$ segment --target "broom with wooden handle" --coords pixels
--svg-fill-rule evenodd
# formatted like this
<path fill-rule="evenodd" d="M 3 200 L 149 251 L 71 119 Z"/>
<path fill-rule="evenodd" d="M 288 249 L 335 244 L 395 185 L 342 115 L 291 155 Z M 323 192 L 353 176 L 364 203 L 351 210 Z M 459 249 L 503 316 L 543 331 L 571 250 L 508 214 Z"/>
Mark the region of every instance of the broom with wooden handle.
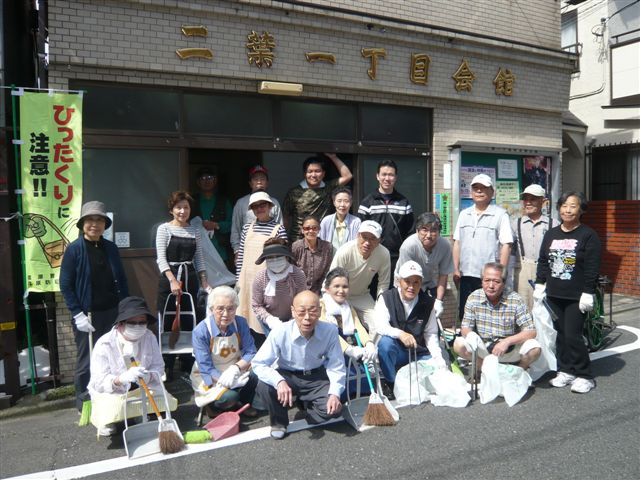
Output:
<path fill-rule="evenodd" d="M 369 399 L 369 403 L 362 422 L 366 425 L 381 426 L 394 426 L 396 422 L 391 414 L 386 407 L 383 401 L 375 391 L 373 384 L 367 365 L 363 361 L 364 366 L 364 370 L 367 378 L 371 393 Z M 354 333 L 358 346 L 362 348 L 362 345 L 357 330 Z"/>
<path fill-rule="evenodd" d="M 168 343 L 170 348 L 174 349 L 179 339 L 180 335 L 180 314 L 181 300 L 182 290 L 180 290 L 176 296 L 176 315 L 174 320 L 172 324 L 171 331 L 169 337 Z M 182 289 L 182 283 L 180 281 L 180 285 Z"/>
<path fill-rule="evenodd" d="M 144 390 L 154 412 L 159 422 L 159 441 L 160 449 L 163 454 L 170 454 L 179 452 L 185 448 L 185 443 L 182 437 L 174 420 L 170 419 L 163 419 L 160 411 L 151 392 L 143 378 L 139 378 L 138 382 Z M 131 356 L 131 365 L 136 366 L 140 364 Z M 169 405 L 165 406 L 169 409 Z"/>

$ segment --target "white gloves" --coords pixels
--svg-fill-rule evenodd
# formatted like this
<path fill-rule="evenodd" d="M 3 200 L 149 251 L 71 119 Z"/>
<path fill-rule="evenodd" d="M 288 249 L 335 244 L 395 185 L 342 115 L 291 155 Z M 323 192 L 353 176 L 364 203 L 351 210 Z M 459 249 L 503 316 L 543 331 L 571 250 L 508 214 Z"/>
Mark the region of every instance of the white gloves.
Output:
<path fill-rule="evenodd" d="M 441 314 L 442 314 L 444 309 L 443 302 L 442 300 L 436 299 L 434 303 L 433 309 L 437 318 L 440 318 Z"/>
<path fill-rule="evenodd" d="M 377 357 L 377 347 L 372 343 L 374 342 L 367 342 L 367 343 L 364 348 L 364 351 L 362 357 L 363 362 L 367 363 L 375 361 Z"/>
<path fill-rule="evenodd" d="M 535 286 L 533 294 L 533 299 L 536 301 L 543 301 L 546 296 L 546 285 L 544 284 L 535 284 Z"/>
<path fill-rule="evenodd" d="M 92 327 L 92 326 L 90 321 L 88 317 L 84 312 L 80 312 L 80 313 L 73 316 L 74 320 L 77 330 L 83 332 L 88 333 L 89 331 L 94 332 L 96 328 Z"/>
<path fill-rule="evenodd" d="M 470 331 L 464 338 L 467 349 L 474 352 L 484 344 L 480 336 L 476 332 Z"/>
<path fill-rule="evenodd" d="M 281 320 L 277 317 L 269 315 L 265 320 L 265 322 L 269 328 L 269 329 L 273 330 L 278 326 L 282 324 Z"/>
<path fill-rule="evenodd" d="M 120 384 L 125 384 L 138 383 L 138 379 L 141 378 L 146 382 L 148 378 L 150 378 L 149 372 L 145 368 L 141 366 L 133 366 L 123 373 L 119 375 L 118 380 Z"/>
<path fill-rule="evenodd" d="M 591 312 L 593 310 L 594 306 L 594 301 L 593 296 L 592 294 L 582 293 L 579 302 L 579 310 L 583 313 Z"/>
<path fill-rule="evenodd" d="M 365 354 L 365 350 L 363 347 L 355 346 L 350 346 L 348 347 L 347 347 L 344 353 L 355 360 L 359 360 Z"/>
<path fill-rule="evenodd" d="M 219 384 L 227 388 L 232 388 L 233 384 L 236 383 L 241 374 L 239 366 L 234 364 L 228 367 L 220 376 L 218 380 Z"/>
<path fill-rule="evenodd" d="M 247 370 L 238 377 L 231 386 L 230 389 L 235 389 L 243 387 L 247 384 L 250 376 L 250 372 L 251 371 Z"/>

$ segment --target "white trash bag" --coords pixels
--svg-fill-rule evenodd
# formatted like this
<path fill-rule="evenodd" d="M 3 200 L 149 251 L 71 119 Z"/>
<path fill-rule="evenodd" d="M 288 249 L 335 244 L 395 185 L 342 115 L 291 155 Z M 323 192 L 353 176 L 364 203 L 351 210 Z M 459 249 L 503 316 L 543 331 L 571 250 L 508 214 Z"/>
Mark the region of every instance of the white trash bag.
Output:
<path fill-rule="evenodd" d="M 427 378 L 431 386 L 430 391 L 434 392 L 430 395 L 429 399 L 434 406 L 447 406 L 455 408 L 461 408 L 466 407 L 470 400 L 468 392 L 468 385 L 463 377 L 446 369 L 438 369 Z"/>
<path fill-rule="evenodd" d="M 534 306 L 532 310 L 532 314 L 534 321 L 537 334 L 536 339 L 541 344 L 541 356 L 529 366 L 528 372 L 534 382 L 541 377 L 548 371 L 557 371 L 557 361 L 555 353 L 556 338 L 557 334 L 548 311 L 541 300 L 534 301 Z"/>
<path fill-rule="evenodd" d="M 410 363 L 400 368 L 397 373 L 394 388 L 394 393 L 397 406 L 416 405 L 429 400 L 430 391 L 428 389 L 428 382 L 427 377 L 433 373 L 435 369 L 433 366 L 428 364 L 426 360 L 418 360 L 420 361 Z M 416 364 L 418 373 L 416 379 Z"/>
<path fill-rule="evenodd" d="M 481 382 L 478 388 L 481 403 L 485 404 L 492 401 L 499 396 L 503 396 L 506 402 L 510 407 L 518 403 L 527 392 L 528 388 L 532 384 L 532 380 L 528 373 L 520 367 L 508 364 L 500 364 L 496 355 L 490 355 L 484 358 L 482 367 Z"/>
<path fill-rule="evenodd" d="M 202 242 L 203 257 L 207 275 L 207 281 L 212 288 L 223 285 L 235 285 L 235 277 L 227 268 L 219 254 L 209 239 L 207 230 L 204 228 L 202 219 L 197 215 L 190 222 L 191 225 L 199 229 Z"/>

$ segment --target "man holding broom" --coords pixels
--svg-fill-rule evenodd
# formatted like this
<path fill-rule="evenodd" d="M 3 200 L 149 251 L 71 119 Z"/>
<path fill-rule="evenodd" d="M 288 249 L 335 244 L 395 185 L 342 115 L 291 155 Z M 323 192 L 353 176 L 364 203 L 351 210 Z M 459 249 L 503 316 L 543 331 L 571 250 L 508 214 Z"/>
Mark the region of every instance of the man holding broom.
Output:
<path fill-rule="evenodd" d="M 278 440 L 284 438 L 289 421 L 288 410 L 294 403 L 293 396 L 306 405 L 306 421 L 310 424 L 319 424 L 339 416 L 342 408 L 340 396 L 344 389 L 346 373 L 342 351 L 336 326 L 327 322 L 319 322 L 320 312 L 319 296 L 307 290 L 295 295 L 291 309 L 293 320 L 283 323 L 272 331 L 252 361 L 253 370 L 260 380 L 257 387 L 256 392 L 267 406 L 269 411 L 271 427 L 271 437 Z M 272 367 L 277 360 L 277 368 Z"/>

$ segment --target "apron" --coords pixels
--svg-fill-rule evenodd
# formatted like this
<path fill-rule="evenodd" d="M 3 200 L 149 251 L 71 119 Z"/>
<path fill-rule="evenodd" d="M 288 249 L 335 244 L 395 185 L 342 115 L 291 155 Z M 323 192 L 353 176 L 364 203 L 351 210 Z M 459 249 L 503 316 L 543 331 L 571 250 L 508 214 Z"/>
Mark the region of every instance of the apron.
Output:
<path fill-rule="evenodd" d="M 178 281 L 182 282 L 183 290 L 191 294 L 195 305 L 197 299 L 197 295 L 199 286 L 197 274 L 193 261 L 196 250 L 196 242 L 195 238 L 188 238 L 175 236 L 171 236 L 169 243 L 166 249 L 166 257 L 172 272 Z M 171 292 L 169 280 L 162 273 L 159 280 L 158 311 L 163 317 L 163 321 L 164 331 L 170 331 L 174 318 L 164 318 L 164 311 L 166 300 Z M 190 302 L 184 297 L 181 303 L 181 311 L 190 312 L 191 308 Z M 181 317 L 181 330 L 192 330 L 191 324 L 190 320 L 183 322 Z M 204 316 L 196 313 L 196 319 Z"/>
<path fill-rule="evenodd" d="M 265 262 L 257 266 L 255 262 L 260 255 L 267 239 L 272 238 L 276 236 L 281 225 L 277 223 L 269 236 L 253 232 L 254 220 L 249 227 L 245 238 L 243 254 L 243 261 L 237 285 L 239 300 L 238 315 L 242 316 L 247 319 L 250 328 L 254 331 L 260 334 L 265 334 L 261 323 L 256 317 L 252 307 L 252 284 L 258 272 L 266 268 Z"/>
<path fill-rule="evenodd" d="M 211 336 L 210 347 L 210 352 L 214 366 L 218 371 L 223 372 L 232 365 L 241 359 L 240 335 L 237 331 L 237 325 L 234 320 L 234 325 L 236 328 L 236 333 L 229 336 L 222 336 L 214 337 L 212 331 L 210 322 L 214 321 L 211 317 L 204 321 Z M 202 407 L 221 398 L 224 393 L 228 390 L 226 387 L 216 386 L 209 388 L 202 379 L 197 362 L 194 362 L 190 376 L 191 383 L 194 390 L 194 401 L 198 407 Z"/>

